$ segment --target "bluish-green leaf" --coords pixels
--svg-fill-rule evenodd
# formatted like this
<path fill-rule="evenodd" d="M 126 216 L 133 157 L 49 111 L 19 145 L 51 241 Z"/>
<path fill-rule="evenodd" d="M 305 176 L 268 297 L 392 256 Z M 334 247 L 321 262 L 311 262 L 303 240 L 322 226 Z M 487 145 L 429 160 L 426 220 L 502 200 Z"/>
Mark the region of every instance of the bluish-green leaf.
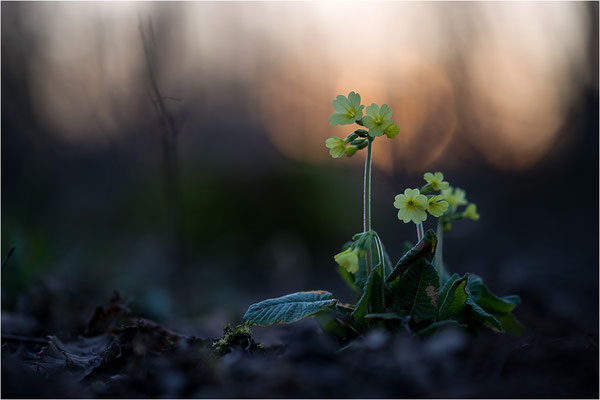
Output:
<path fill-rule="evenodd" d="M 356 320 L 360 321 L 364 319 L 364 316 L 368 313 L 370 304 L 376 304 L 378 309 L 383 309 L 382 305 L 378 304 L 381 302 L 376 297 L 380 297 L 381 295 L 380 291 L 376 288 L 380 286 L 381 277 L 380 272 L 380 268 L 378 268 L 372 272 L 365 283 L 362 296 L 357 303 L 354 311 L 352 314 Z"/>
<path fill-rule="evenodd" d="M 395 313 L 372 313 L 365 315 L 364 319 L 369 320 L 373 319 L 378 320 L 403 320 L 406 316 L 406 314 L 403 315 Z"/>
<path fill-rule="evenodd" d="M 438 299 L 439 308 L 438 317 L 439 320 L 443 320 L 451 316 L 459 313 L 463 308 L 467 299 L 468 295 L 466 291 L 466 287 L 469 275 L 465 274 L 461 279 L 452 279 L 446 282 L 440 291 Z"/>
<path fill-rule="evenodd" d="M 506 313 L 508 314 L 494 315 L 502 325 L 505 332 L 511 335 L 516 336 L 520 336 L 525 332 L 525 328 L 512 313 Z"/>
<path fill-rule="evenodd" d="M 501 332 L 503 332 L 503 328 L 501 323 L 491 314 L 488 313 L 482 308 L 477 304 L 472 296 L 468 296 L 465 304 L 471 308 L 476 319 L 482 322 L 490 327 L 494 330 Z"/>
<path fill-rule="evenodd" d="M 479 276 L 475 275 L 471 275 L 469 278 L 468 287 L 472 296 L 476 303 L 486 311 L 493 314 L 500 313 L 507 313 L 512 311 L 521 301 L 520 297 L 516 295 L 507 296 L 501 298 L 492 293 Z"/>
<path fill-rule="evenodd" d="M 293 322 L 312 315 L 326 308 L 334 305 L 337 301 L 332 298 L 332 294 L 327 291 L 313 291 L 299 292 L 276 298 L 268 299 L 250 306 L 245 314 L 243 318 L 246 323 L 252 325 L 267 325 Z"/>
<path fill-rule="evenodd" d="M 436 270 L 427 259 L 422 257 L 411 263 L 407 270 L 401 275 L 398 287 L 399 300 L 401 307 L 413 318 L 424 320 L 433 319 L 437 314 L 437 302 L 439 286 L 439 279 Z"/>
<path fill-rule="evenodd" d="M 423 238 L 409 251 L 400 259 L 386 280 L 387 282 L 391 282 L 406 271 L 410 265 L 420 258 L 423 258 L 430 262 L 432 261 L 434 255 L 437 242 L 434 231 L 430 229 L 425 234 Z"/>
<path fill-rule="evenodd" d="M 439 291 L 439 298 L 443 298 L 446 296 L 452 285 L 456 280 L 460 279 L 460 276 L 456 273 L 455 273 L 447 279 L 441 287 Z"/>
<path fill-rule="evenodd" d="M 359 288 L 355 285 L 353 274 L 347 271 L 345 267 L 338 265 L 337 268 L 339 274 L 342 278 L 348 285 L 348 286 L 354 290 L 359 291 Z"/>
<path fill-rule="evenodd" d="M 466 327 L 466 325 L 462 324 L 455 320 L 444 320 L 433 323 L 427 327 L 415 333 L 415 335 L 422 336 L 428 336 L 442 328 L 449 326 L 462 327 Z"/>
<path fill-rule="evenodd" d="M 471 295 L 476 301 L 481 297 L 482 293 L 483 282 L 482 278 L 477 275 L 473 274 L 470 274 L 468 283 L 467 287 L 469 290 Z"/>

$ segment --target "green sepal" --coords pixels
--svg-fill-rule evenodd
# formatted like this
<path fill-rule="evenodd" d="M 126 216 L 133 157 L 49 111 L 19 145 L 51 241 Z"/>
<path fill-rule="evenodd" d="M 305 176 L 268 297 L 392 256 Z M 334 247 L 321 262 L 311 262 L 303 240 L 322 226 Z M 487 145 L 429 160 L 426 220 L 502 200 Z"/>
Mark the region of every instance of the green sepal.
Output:
<path fill-rule="evenodd" d="M 387 275 L 386 282 L 391 282 L 396 278 L 404 273 L 411 264 L 421 257 L 426 259 L 430 263 L 433 259 L 437 243 L 437 239 L 433 230 L 429 229 L 421 240 L 400 259 L 388 277 Z"/>
<path fill-rule="evenodd" d="M 351 142 L 358 138 L 359 136 L 356 132 L 352 132 L 345 140 L 347 144 L 348 143 L 352 144 Z"/>
<path fill-rule="evenodd" d="M 368 141 L 365 139 L 356 139 L 351 142 L 351 145 L 355 146 L 359 150 L 364 148 L 368 145 Z"/>
<path fill-rule="evenodd" d="M 252 305 L 248 309 L 243 318 L 244 322 L 250 325 L 268 325 L 293 322 L 313 315 L 326 308 L 333 306 L 338 301 L 333 298 L 331 293 L 326 291 L 319 290 L 317 291 L 310 291 L 293 293 L 277 298 L 268 299 Z"/>
<path fill-rule="evenodd" d="M 437 273 L 431 264 L 424 256 L 411 263 L 407 270 L 401 275 L 398 285 L 398 300 L 402 309 L 406 311 L 414 320 L 426 320 L 435 318 L 437 314 L 437 302 L 439 286 L 439 279 Z"/>

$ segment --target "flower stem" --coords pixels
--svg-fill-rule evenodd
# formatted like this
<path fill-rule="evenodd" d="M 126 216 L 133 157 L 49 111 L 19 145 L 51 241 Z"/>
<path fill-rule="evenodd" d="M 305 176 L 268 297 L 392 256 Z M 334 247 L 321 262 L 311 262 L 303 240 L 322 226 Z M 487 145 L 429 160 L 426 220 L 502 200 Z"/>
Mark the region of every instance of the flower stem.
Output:
<path fill-rule="evenodd" d="M 383 250 L 383 246 L 381 240 L 377 234 L 375 234 L 375 238 L 377 247 L 379 262 L 381 266 L 381 275 L 382 279 L 381 284 L 381 303 L 383 308 L 385 309 L 385 284 L 386 280 L 385 271 L 385 256 Z"/>
<path fill-rule="evenodd" d="M 423 238 L 424 237 L 423 226 L 422 222 L 418 223 L 420 224 L 414 224 L 416 225 L 417 233 L 417 242 L 420 242 Z"/>
<path fill-rule="evenodd" d="M 372 153 L 372 140 L 370 137 L 368 141 L 367 153 L 365 161 L 363 205 L 363 231 L 367 232 L 371 231 L 371 175 Z M 367 274 L 370 274 L 372 270 L 372 255 L 371 246 L 368 247 L 366 257 L 366 262 Z"/>
<path fill-rule="evenodd" d="M 436 233 L 437 244 L 436 248 L 435 257 L 435 264 L 438 275 L 440 279 L 440 284 L 442 279 L 444 269 L 443 268 L 442 254 L 443 238 L 443 225 L 439 219 L 438 222 Z"/>
<path fill-rule="evenodd" d="M 364 183 L 363 214 L 363 231 L 367 232 L 371 230 L 371 175 L 372 153 L 372 141 L 373 140 L 369 139 L 367 149 L 367 153 L 365 162 Z"/>

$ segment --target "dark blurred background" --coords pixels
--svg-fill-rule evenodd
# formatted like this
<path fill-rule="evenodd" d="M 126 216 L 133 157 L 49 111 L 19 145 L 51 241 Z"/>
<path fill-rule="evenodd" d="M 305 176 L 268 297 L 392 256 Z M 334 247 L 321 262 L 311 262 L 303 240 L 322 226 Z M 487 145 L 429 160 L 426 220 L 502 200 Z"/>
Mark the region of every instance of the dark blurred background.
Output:
<path fill-rule="evenodd" d="M 328 125 L 333 97 L 357 90 L 365 103 L 388 103 L 401 132 L 395 140 L 378 139 L 374 148 L 373 223 L 394 261 L 401 256 L 403 241 L 417 239 L 414 227 L 398 221 L 392 199 L 406 187 L 421 186 L 423 172 L 442 170 L 451 184 L 466 189 L 468 199 L 478 204 L 481 220 L 457 222 L 443 240 L 446 263 L 454 272 L 477 272 L 498 295 L 521 294 L 524 303 L 515 313 L 532 329 L 546 329 L 558 320 L 598 336 L 598 2 L 517 3 L 224 3 L 2 2 L 2 260 L 13 246 L 17 248 L 2 270 L 2 317 L 33 316 L 41 333 L 72 334 L 115 289 L 130 300 L 133 311 L 188 333 L 217 336 L 228 321 L 239 322 L 249 303 L 299 290 L 327 289 L 346 302 L 357 300 L 337 275 L 333 257 L 353 234 L 362 230 L 362 178 L 364 151 L 349 159 L 331 160 L 323 142 L 328 136 L 346 136 L 352 128 Z"/>

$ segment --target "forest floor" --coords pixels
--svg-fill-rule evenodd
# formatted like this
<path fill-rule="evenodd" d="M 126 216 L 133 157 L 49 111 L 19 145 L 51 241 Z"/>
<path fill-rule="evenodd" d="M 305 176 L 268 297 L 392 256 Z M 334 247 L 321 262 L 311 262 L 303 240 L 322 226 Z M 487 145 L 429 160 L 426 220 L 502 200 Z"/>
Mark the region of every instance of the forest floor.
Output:
<path fill-rule="evenodd" d="M 407 332 L 388 333 L 382 330 L 375 330 L 343 347 L 333 338 L 321 332 L 313 320 L 280 328 L 283 344 L 259 345 L 252 339 L 233 346 L 224 354 L 212 346 L 215 340 L 179 334 L 153 321 L 132 315 L 126 303 L 116 293 L 109 303 L 97 307 L 84 329 L 62 336 L 33 336 L 43 322 L 39 317 L 2 311 L 2 398 L 103 397 L 281 398 L 469 398 L 485 397 L 598 398 L 598 336 L 574 327 L 574 322 L 542 314 L 532 306 L 521 305 L 518 315 L 528 328 L 523 337 L 515 338 L 485 330 L 474 333 L 448 328 L 425 339 L 416 338 Z"/>

